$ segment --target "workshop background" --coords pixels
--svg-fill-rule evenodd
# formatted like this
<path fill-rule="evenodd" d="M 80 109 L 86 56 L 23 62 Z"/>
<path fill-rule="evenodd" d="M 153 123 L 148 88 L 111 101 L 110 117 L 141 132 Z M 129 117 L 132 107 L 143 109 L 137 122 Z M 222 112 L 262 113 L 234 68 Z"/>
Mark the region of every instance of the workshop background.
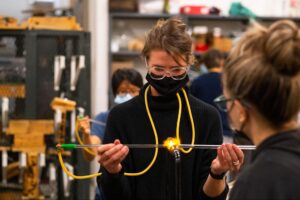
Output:
<path fill-rule="evenodd" d="M 144 62 L 139 56 L 143 46 L 145 33 L 158 19 L 179 16 L 187 23 L 194 42 L 194 51 L 196 58 L 200 58 L 203 53 L 212 47 L 228 53 L 233 45 L 254 20 L 266 25 L 283 18 L 292 20 L 300 25 L 300 0 L 138 0 L 0 0 L 0 102 L 1 106 L 0 141 L 1 164 L 0 177 L 0 199 L 94 199 L 96 184 L 94 180 L 74 180 L 63 172 L 58 159 L 56 144 L 78 142 L 76 135 L 76 115 L 88 115 L 93 117 L 100 112 L 108 110 L 113 104 L 113 97 L 110 85 L 111 74 L 118 68 L 136 68 L 144 77 L 147 71 Z M 80 176 L 97 172 L 100 166 L 95 162 L 89 163 L 83 159 L 82 152 L 68 150 L 60 153 L 68 170 Z M 195 63 L 189 72 L 191 80 L 204 72 L 203 68 Z"/>

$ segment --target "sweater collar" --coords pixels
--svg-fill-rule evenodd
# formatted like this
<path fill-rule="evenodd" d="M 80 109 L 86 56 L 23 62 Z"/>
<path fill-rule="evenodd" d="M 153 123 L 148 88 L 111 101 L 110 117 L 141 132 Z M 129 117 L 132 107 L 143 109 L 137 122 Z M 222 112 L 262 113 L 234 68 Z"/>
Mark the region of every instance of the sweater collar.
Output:
<path fill-rule="evenodd" d="M 252 161 L 253 161 L 264 151 L 268 149 L 276 149 L 284 151 L 292 152 L 297 154 L 300 155 L 300 129 L 292 129 L 294 130 L 290 130 L 283 132 L 278 133 L 266 139 L 260 144 L 259 144 L 257 148 L 254 152 L 252 157 Z"/>
<path fill-rule="evenodd" d="M 147 96 L 149 104 L 150 110 L 159 111 L 177 110 L 178 110 L 179 105 L 178 100 L 176 94 L 172 95 L 160 96 L 153 96 L 152 97 L 151 92 L 149 89 Z M 141 90 L 139 95 L 144 99 L 144 96 L 146 88 L 149 86 L 149 83 L 146 83 Z M 180 94 L 181 98 L 182 96 L 181 91 Z M 184 89 L 187 91 L 187 88 Z M 186 101 L 181 101 L 184 102 Z"/>

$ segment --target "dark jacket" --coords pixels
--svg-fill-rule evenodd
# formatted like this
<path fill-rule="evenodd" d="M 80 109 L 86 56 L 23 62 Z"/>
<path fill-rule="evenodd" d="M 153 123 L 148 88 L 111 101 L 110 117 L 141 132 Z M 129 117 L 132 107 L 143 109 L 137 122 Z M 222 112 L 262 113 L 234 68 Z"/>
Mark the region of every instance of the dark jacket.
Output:
<path fill-rule="evenodd" d="M 216 107 L 215 103 L 213 101 L 214 99 L 223 94 L 221 80 L 221 73 L 213 72 L 209 72 L 209 73 L 201 75 L 194 80 L 193 81 L 190 88 L 191 92 L 192 95 L 201 100 L 207 103 Z M 222 122 L 223 134 L 227 136 L 233 136 L 232 130 L 231 129 L 229 125 L 227 113 L 220 111 L 219 111 L 221 116 Z"/>
<path fill-rule="evenodd" d="M 98 184 L 105 199 L 140 200 L 152 199 L 171 200 L 175 199 L 175 171 L 174 156 L 165 149 L 160 149 L 157 158 L 152 168 L 143 175 L 131 177 L 125 176 L 121 173 L 116 175 L 109 174 L 104 168 L 101 168 L 102 175 L 98 179 Z M 104 143 L 111 143 L 118 137 L 123 144 L 154 144 L 155 142 L 153 131 L 145 108 L 144 95 L 146 85 L 141 91 L 140 95 L 125 103 L 118 105 L 112 109 L 108 118 L 106 133 L 105 131 Z M 216 150 L 194 150 L 188 154 L 181 153 L 181 183 L 182 199 L 208 199 L 202 190 L 208 175 L 211 162 L 216 156 Z M 206 144 L 222 144 L 222 135 L 220 119 L 216 109 L 196 99 L 188 94 L 191 108 L 195 124 L 195 143 Z M 170 137 L 176 137 L 176 124 L 178 112 L 178 101 L 176 96 L 164 96 L 154 97 L 148 94 L 150 112 L 157 130 L 159 143 L 162 144 L 164 140 Z M 125 172 L 138 172 L 143 170 L 148 166 L 152 159 L 154 154 L 154 149 L 130 149 L 129 153 L 122 165 Z M 180 125 L 180 131 L 181 143 L 187 144 L 191 144 L 192 129 L 183 94 L 180 94 L 182 101 L 182 113 Z M 217 199 L 224 199 L 228 190 L 225 190 Z"/>
<path fill-rule="evenodd" d="M 296 200 L 300 199 L 300 130 L 293 130 L 290 131 L 279 133 L 265 140 L 259 145 L 254 153 L 250 164 L 240 175 L 230 195 L 230 200 L 237 200 L 241 199 L 246 200 L 253 200 L 268 199 L 272 200 L 276 199 L 289 200 L 291 199 Z"/>

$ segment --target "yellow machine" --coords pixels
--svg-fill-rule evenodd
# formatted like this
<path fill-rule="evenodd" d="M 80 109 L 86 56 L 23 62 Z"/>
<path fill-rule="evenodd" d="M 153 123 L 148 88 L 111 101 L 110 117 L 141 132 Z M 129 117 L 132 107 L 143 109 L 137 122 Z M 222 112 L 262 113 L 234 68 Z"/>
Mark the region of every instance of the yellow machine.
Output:
<path fill-rule="evenodd" d="M 12 17 L 8 17 L 0 16 L 0 29 L 24 29 L 23 27 L 19 25 L 17 19 Z"/>
<path fill-rule="evenodd" d="M 9 121 L 9 114 L 8 116 L 9 108 L 9 98 L 25 98 L 26 93 L 24 84 L 12 84 L 0 83 L 0 97 L 2 101 L 1 109 L 2 113 L 1 117 L 0 142 L 0 152 L 2 155 L 2 161 L 1 165 L 2 177 L 0 188 L 0 199 L 21 199 L 22 195 L 22 186 L 12 184 L 8 184 L 8 180 L 10 180 L 17 176 L 21 177 L 20 168 L 20 164 L 18 161 L 12 162 L 8 162 L 8 152 L 12 152 L 12 146 L 11 139 L 5 133 L 7 129 Z"/>
<path fill-rule="evenodd" d="M 40 190 L 40 182 L 41 168 L 42 166 L 40 162 L 42 157 L 44 157 L 44 163 L 46 163 L 45 156 L 52 156 L 54 151 L 56 156 L 55 150 L 51 151 L 51 148 L 46 151 L 45 136 L 51 134 L 55 134 L 57 142 L 64 142 L 65 137 L 66 117 L 67 112 L 75 110 L 76 102 L 60 98 L 54 98 L 50 106 L 56 111 L 58 110 L 61 115 L 61 119 L 57 131 L 54 130 L 55 124 L 53 120 L 8 120 L 8 126 L 6 129 L 6 135 L 13 135 L 13 143 L 9 146 L 0 146 L 0 153 L 4 152 L 6 156 L 8 152 L 16 152 L 20 155 L 24 155 L 24 159 L 19 159 L 19 161 L 6 164 L 3 172 L 6 180 L 18 176 L 22 178 L 23 187 L 20 188 L 22 193 L 10 192 L 12 189 L 7 192 L 2 191 L 0 194 L 0 199 L 5 198 L 9 199 L 14 198 L 21 199 L 44 199 L 44 197 Z M 8 97 L 23 98 L 25 97 L 25 90 L 24 85 L 0 85 L 0 95 Z M 6 188 L 11 186 L 5 182 L 1 187 Z M 70 152 L 65 151 L 63 156 L 71 156 Z"/>
<path fill-rule="evenodd" d="M 65 142 L 65 138 L 66 132 L 65 134 L 66 124 L 67 118 L 66 120 L 67 112 L 74 111 L 76 106 L 76 103 L 77 102 L 69 100 L 55 97 L 51 103 L 51 108 L 60 114 L 61 114 L 61 117 L 58 117 L 61 119 L 59 123 L 61 123 L 60 124 L 56 131 L 57 141 L 55 142 L 59 143 L 63 143 Z M 55 123 L 57 123 L 56 121 Z"/>
<path fill-rule="evenodd" d="M 24 84 L 0 84 L 0 97 L 8 97 L 21 98 L 25 98 L 26 93 L 25 86 Z"/>
<path fill-rule="evenodd" d="M 11 150 L 14 152 L 21 152 L 26 154 L 26 165 L 24 173 L 23 181 L 23 190 L 22 199 L 44 199 L 40 192 L 39 187 L 39 154 L 45 154 L 44 135 L 49 134 L 53 134 L 53 120 L 10 120 L 8 129 L 6 133 L 14 135 L 14 143 Z"/>
<path fill-rule="evenodd" d="M 75 17 L 74 16 L 62 17 L 52 17 L 46 16 L 44 17 L 32 17 L 22 24 L 23 27 L 25 27 L 30 30 L 44 29 L 51 30 L 83 30 L 77 22 Z"/>
<path fill-rule="evenodd" d="M 59 17 L 53 16 L 31 17 L 25 22 L 21 24 L 19 24 L 17 19 L 12 17 L 8 17 L 0 16 L 0 29 L 8 29 L 23 30 L 27 29 L 32 30 L 69 30 L 78 31 L 82 30 L 82 29 L 79 23 L 77 23 L 76 18 L 75 16 Z"/>

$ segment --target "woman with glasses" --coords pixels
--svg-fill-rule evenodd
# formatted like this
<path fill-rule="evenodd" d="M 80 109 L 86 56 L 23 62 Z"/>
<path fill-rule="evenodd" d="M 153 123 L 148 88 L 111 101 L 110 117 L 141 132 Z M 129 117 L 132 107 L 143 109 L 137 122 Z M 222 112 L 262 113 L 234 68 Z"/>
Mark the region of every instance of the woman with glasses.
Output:
<path fill-rule="evenodd" d="M 300 109 L 300 30 L 294 22 L 285 20 L 276 22 L 268 28 L 257 26 L 247 32 L 238 43 L 231 53 L 223 73 L 224 96 L 217 99 L 216 102 L 222 110 L 227 111 L 233 127 L 239 131 L 248 136 L 257 147 L 256 151 L 252 155 L 251 162 L 239 176 L 231 193 L 230 199 L 300 199 L 300 134 L 299 125 L 297 122 L 297 114 Z"/>
<path fill-rule="evenodd" d="M 125 144 L 154 144 L 158 146 L 169 138 L 175 138 L 178 144 L 222 144 L 222 134 L 220 118 L 217 111 L 212 107 L 191 96 L 186 88 L 188 80 L 187 71 L 193 61 L 192 48 L 192 42 L 185 25 L 180 19 L 172 18 L 165 21 L 161 20 L 147 33 L 143 54 L 148 71 L 146 78 L 148 82 L 141 90 L 140 95 L 125 103 L 118 105 L 112 109 L 108 118 L 104 140 L 105 145 L 97 148 L 102 175 L 98 179 L 98 184 L 105 199 L 140 199 L 157 199 L 167 200 L 180 199 L 225 199 L 228 189 L 223 175 L 229 170 L 238 170 L 243 162 L 243 152 L 234 145 L 223 145 L 217 150 L 194 150 L 190 148 L 183 148 L 176 146 L 171 146 L 170 153 L 167 148 L 129 149 Z M 175 161 L 176 154 L 176 161 L 180 160 L 180 171 Z"/>

